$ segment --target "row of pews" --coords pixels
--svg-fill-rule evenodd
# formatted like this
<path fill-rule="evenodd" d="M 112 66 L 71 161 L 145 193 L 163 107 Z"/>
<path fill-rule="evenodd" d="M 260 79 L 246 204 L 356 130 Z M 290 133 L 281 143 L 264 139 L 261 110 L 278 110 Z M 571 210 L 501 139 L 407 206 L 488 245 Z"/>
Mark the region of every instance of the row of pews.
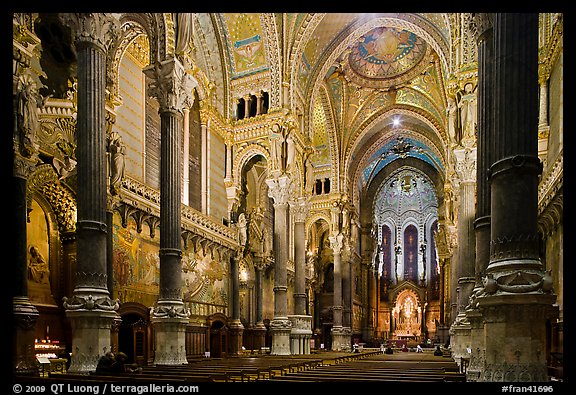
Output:
<path fill-rule="evenodd" d="M 244 356 L 223 358 L 203 358 L 189 361 L 187 365 L 156 365 L 142 366 L 140 372 L 119 374 L 103 373 L 76 374 L 68 373 L 51 374 L 41 380 L 47 383 L 114 383 L 135 384 L 151 382 L 158 384 L 178 384 L 232 382 L 264 382 L 273 383 L 284 382 L 363 381 L 367 382 L 380 381 L 465 381 L 465 375 L 459 372 L 458 365 L 450 358 L 421 353 L 404 353 L 398 352 L 392 355 L 384 354 L 378 349 L 365 349 L 359 353 L 324 351 L 318 354 L 277 356 L 271 355 Z M 37 382 L 39 377 L 24 377 L 18 378 L 20 384 L 29 380 Z"/>
<path fill-rule="evenodd" d="M 411 382 L 466 382 L 466 375 L 460 371 L 459 366 L 452 358 L 443 356 L 435 356 L 431 353 L 409 353 L 397 352 L 393 354 L 387 354 L 377 353 L 347 364 L 323 365 L 313 370 L 301 372 L 295 372 L 270 378 L 273 382 Z"/>

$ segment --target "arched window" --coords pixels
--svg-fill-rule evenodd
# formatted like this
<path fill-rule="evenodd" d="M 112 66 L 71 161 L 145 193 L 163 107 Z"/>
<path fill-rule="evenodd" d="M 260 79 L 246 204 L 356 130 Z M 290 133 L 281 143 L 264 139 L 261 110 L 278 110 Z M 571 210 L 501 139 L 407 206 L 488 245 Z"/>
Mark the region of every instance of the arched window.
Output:
<path fill-rule="evenodd" d="M 416 227 L 411 224 L 406 227 L 404 231 L 404 279 L 412 281 L 418 283 L 418 232 Z"/>

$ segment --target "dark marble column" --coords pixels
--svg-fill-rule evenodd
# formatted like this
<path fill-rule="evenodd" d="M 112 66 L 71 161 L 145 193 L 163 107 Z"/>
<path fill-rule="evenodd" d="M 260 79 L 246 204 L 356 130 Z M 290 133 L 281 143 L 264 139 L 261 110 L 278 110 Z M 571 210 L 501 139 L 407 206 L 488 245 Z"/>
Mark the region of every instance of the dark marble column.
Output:
<path fill-rule="evenodd" d="M 110 329 L 118 307 L 118 301 L 110 298 L 107 282 L 107 239 L 106 198 L 107 188 L 105 116 L 106 64 L 107 52 L 112 46 L 119 33 L 119 22 L 110 14 L 86 14 L 61 14 L 61 20 L 72 29 L 76 49 L 78 86 L 77 103 L 77 213 L 77 222 L 76 226 L 77 242 L 76 284 L 71 298 L 64 298 L 64 306 L 72 327 L 72 354 L 69 372 L 87 372 L 95 369 L 99 356 L 111 349 Z"/>
<path fill-rule="evenodd" d="M 256 311 L 255 318 L 256 322 L 253 330 L 254 334 L 254 349 L 259 349 L 265 346 L 265 340 L 266 328 L 263 322 L 263 308 L 262 304 L 263 298 L 263 277 L 266 266 L 263 260 L 266 258 L 255 258 L 255 305 Z"/>
<path fill-rule="evenodd" d="M 479 381 L 514 381 L 531 382 L 548 380 L 546 364 L 546 331 L 547 321 L 555 312 L 554 304 L 556 297 L 552 289 L 552 279 L 545 271 L 538 255 L 537 210 L 538 179 L 541 171 L 541 164 L 537 155 L 538 105 L 538 13 L 499 13 L 494 15 L 493 24 L 494 50 L 494 162 L 491 166 L 488 175 L 491 188 L 491 226 L 490 259 L 483 282 L 484 292 L 475 299 L 484 320 L 485 352 Z"/>
<path fill-rule="evenodd" d="M 34 349 L 35 327 L 39 314 L 37 308 L 30 303 L 28 296 L 28 257 L 27 234 L 27 202 L 26 193 L 27 177 L 34 167 L 35 162 L 19 155 L 15 154 L 12 182 L 12 207 L 10 211 L 13 217 L 12 231 L 9 236 L 14 239 L 15 259 L 12 282 L 13 286 L 13 323 L 15 328 L 13 340 L 13 362 L 14 372 L 18 374 L 37 374 L 38 370 Z"/>
<path fill-rule="evenodd" d="M 186 364 L 185 329 L 190 313 L 182 301 L 182 280 L 181 197 L 181 162 L 180 151 L 184 108 L 190 108 L 193 98 L 192 93 L 196 82 L 185 72 L 181 63 L 175 58 L 160 61 L 143 70 L 150 78 L 150 94 L 158 100 L 161 126 L 160 197 L 160 292 L 157 303 L 152 312 L 152 321 L 155 327 L 156 345 L 154 359 L 156 364 Z"/>
<path fill-rule="evenodd" d="M 229 323 L 230 345 L 229 349 L 230 355 L 239 355 L 242 347 L 242 336 L 244 327 L 240 319 L 240 293 L 239 262 L 242 256 L 241 253 L 232 253 L 229 258 L 230 264 L 230 277 L 232 293 L 231 297 L 232 309 L 231 319 Z"/>
<path fill-rule="evenodd" d="M 477 27 L 478 77 L 478 85 L 477 89 L 478 103 L 477 159 L 476 184 L 476 215 L 474 226 L 476 244 L 475 249 L 475 284 L 466 312 L 466 316 L 470 324 L 471 331 L 470 336 L 470 361 L 467 371 L 467 381 L 477 381 L 481 374 L 483 356 L 485 352 L 484 336 L 483 332 L 484 328 L 482 316 L 476 306 L 476 299 L 483 291 L 482 277 L 489 263 L 490 241 L 490 189 L 487 176 L 489 168 L 493 161 L 491 157 L 493 150 L 487 145 L 494 140 L 493 133 L 493 46 L 492 23 L 490 14 L 477 14 L 475 18 Z"/>
<path fill-rule="evenodd" d="M 37 308 L 30 302 L 28 294 L 28 252 L 27 229 L 27 180 L 34 170 L 38 159 L 38 150 L 33 141 L 39 126 L 36 117 L 26 117 L 23 111 L 27 104 L 36 110 L 39 103 L 35 99 L 45 100 L 38 94 L 36 85 L 31 77 L 30 65 L 34 50 L 40 41 L 33 31 L 33 26 L 28 14 L 14 13 L 13 18 L 14 28 L 19 27 L 18 34 L 13 37 L 13 141 L 13 146 L 6 146 L 10 156 L 8 162 L 13 165 L 11 178 L 8 185 L 11 199 L 6 206 L 10 222 L 5 243 L 14 254 L 7 262 L 12 269 L 11 287 L 12 291 L 12 369 L 16 374 L 36 375 L 38 371 L 34 348 L 35 338 L 35 327 L 39 314 Z M 34 93 L 34 97 L 29 97 L 29 93 Z"/>

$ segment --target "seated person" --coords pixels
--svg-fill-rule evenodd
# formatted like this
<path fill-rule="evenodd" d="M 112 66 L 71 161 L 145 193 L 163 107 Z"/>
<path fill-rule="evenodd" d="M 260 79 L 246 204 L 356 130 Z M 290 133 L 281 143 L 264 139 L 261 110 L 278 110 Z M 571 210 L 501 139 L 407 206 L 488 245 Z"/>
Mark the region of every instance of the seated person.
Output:
<path fill-rule="evenodd" d="M 112 352 L 108 352 L 102 356 L 99 360 L 96 368 L 96 372 L 100 373 L 105 372 L 111 372 L 111 367 L 112 365 L 115 361 L 115 357 L 113 353 Z"/>
<path fill-rule="evenodd" d="M 435 356 L 441 356 L 443 355 L 443 351 L 441 350 L 439 345 L 437 345 L 435 350 L 434 353 Z"/>
<path fill-rule="evenodd" d="M 385 353 L 388 354 L 393 354 L 393 350 L 391 346 L 388 346 L 386 349 Z"/>
<path fill-rule="evenodd" d="M 140 372 L 142 369 L 135 364 L 127 364 L 128 357 L 124 352 L 120 352 L 116 354 L 114 363 L 110 366 L 111 371 L 115 373 L 129 373 Z"/>

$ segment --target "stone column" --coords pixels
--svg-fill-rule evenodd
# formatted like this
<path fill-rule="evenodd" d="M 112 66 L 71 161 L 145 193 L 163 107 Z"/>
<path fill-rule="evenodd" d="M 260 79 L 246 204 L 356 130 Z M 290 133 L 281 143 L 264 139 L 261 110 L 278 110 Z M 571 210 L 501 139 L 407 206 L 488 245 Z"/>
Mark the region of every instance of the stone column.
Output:
<path fill-rule="evenodd" d="M 244 118 L 249 118 L 250 116 L 250 106 L 251 96 L 248 94 L 243 97 L 245 101 L 244 112 Z"/>
<path fill-rule="evenodd" d="M 557 299 L 552 289 L 552 279 L 545 271 L 538 254 L 537 211 L 538 179 L 542 167 L 537 155 L 538 110 L 538 13 L 496 13 L 494 17 L 493 31 L 494 39 L 494 161 L 488 174 L 491 187 L 491 240 L 490 261 L 483 280 L 484 292 L 475 299 L 484 320 L 484 331 L 486 351 L 479 381 L 543 382 L 548 380 L 546 361 L 546 321 L 558 313 L 553 305 Z"/>
<path fill-rule="evenodd" d="M 14 267 L 14 276 L 11 280 L 13 285 L 13 318 L 15 327 L 13 341 L 13 364 L 14 372 L 18 374 L 38 374 L 38 369 L 34 351 L 35 335 L 35 327 L 39 314 L 35 306 L 30 303 L 28 296 L 28 274 L 27 215 L 27 200 L 26 196 L 27 184 L 27 179 L 35 167 L 36 162 L 20 155 L 19 153 L 15 153 L 11 191 L 13 202 L 11 212 L 14 218 L 12 231 L 8 233 L 14 240 L 14 246 L 16 253 Z"/>
<path fill-rule="evenodd" d="M 12 287 L 12 314 L 13 319 L 12 354 L 12 366 L 15 374 L 37 375 L 38 371 L 34 348 L 35 338 L 35 327 L 39 314 L 37 308 L 29 302 L 28 289 L 27 194 L 27 180 L 34 170 L 38 159 L 34 138 L 38 130 L 37 117 L 31 117 L 27 123 L 21 104 L 27 103 L 36 111 L 35 98 L 28 98 L 24 92 L 37 92 L 36 84 L 31 77 L 29 68 L 34 48 L 41 42 L 33 33 L 33 27 L 26 22 L 26 14 L 13 14 L 14 31 L 18 31 L 20 35 L 14 35 L 13 56 L 13 103 L 14 117 L 13 144 L 10 161 L 13 166 L 9 187 L 11 199 L 6 207 L 12 221 L 5 244 L 15 251 L 14 262 L 6 262 L 13 268 Z"/>
<path fill-rule="evenodd" d="M 490 242 L 490 190 L 487 178 L 488 167 L 492 164 L 491 154 L 493 150 L 487 145 L 493 141 L 493 80 L 492 76 L 493 52 L 493 46 L 492 23 L 488 14 L 481 13 L 476 16 L 478 57 L 478 123 L 477 146 L 476 199 L 476 218 L 474 222 L 475 240 L 475 282 L 469 305 L 466 309 L 466 316 L 470 324 L 470 346 L 471 350 L 470 363 L 467 369 L 467 381 L 477 381 L 480 376 L 485 350 L 483 330 L 483 319 L 476 306 L 475 299 L 483 291 L 482 277 L 485 272 L 489 262 Z"/>
<path fill-rule="evenodd" d="M 182 301 L 181 222 L 181 154 L 182 120 L 183 108 L 191 106 L 193 98 L 191 93 L 194 88 L 194 82 L 177 59 L 168 59 L 151 65 L 143 71 L 150 77 L 150 94 L 158 100 L 161 126 L 160 199 L 160 288 L 158 300 L 151 313 L 151 320 L 154 326 L 155 343 L 154 364 L 187 364 L 185 345 L 185 329 L 190 313 Z"/>
<path fill-rule="evenodd" d="M 328 237 L 333 250 L 334 262 L 334 279 L 333 304 L 332 308 L 333 312 L 332 341 L 332 351 L 349 351 L 351 347 L 350 344 L 350 333 L 343 328 L 343 316 L 342 293 L 342 269 L 341 256 L 344 236 L 340 233 L 338 233 Z"/>
<path fill-rule="evenodd" d="M 364 339 L 370 339 L 374 337 L 374 321 L 373 317 L 375 309 L 376 298 L 375 294 L 376 288 L 376 276 L 378 276 L 377 268 L 375 267 L 371 258 L 373 253 L 371 250 L 373 244 L 373 240 L 371 237 L 371 232 L 372 224 L 367 224 L 361 228 L 361 240 L 360 244 L 362 248 L 361 254 L 362 258 L 362 278 L 366 285 L 366 289 L 363 298 L 365 300 L 366 308 L 366 315 L 363 324 L 364 325 L 363 334 Z"/>
<path fill-rule="evenodd" d="M 189 124 L 189 120 L 190 108 L 183 108 L 183 173 L 182 200 L 182 204 L 189 205 L 189 194 L 190 196 L 189 188 L 189 147 L 190 139 L 189 135 L 190 131 Z"/>
<path fill-rule="evenodd" d="M 232 304 L 232 312 L 231 319 L 229 323 L 230 346 L 229 349 L 230 355 L 239 355 L 242 347 L 242 339 L 244 327 L 240 319 L 240 289 L 239 266 L 239 262 L 243 254 L 239 252 L 236 254 L 234 253 L 230 255 L 230 277 L 232 292 L 231 298 Z"/>
<path fill-rule="evenodd" d="M 463 140 L 464 148 L 455 150 L 455 155 L 457 159 L 456 169 L 460 179 L 459 188 L 460 192 L 458 218 L 458 263 L 459 267 L 457 279 L 458 283 L 458 292 L 456 316 L 450 331 L 454 334 L 451 338 L 452 354 L 457 363 L 461 364 L 461 358 L 469 358 L 468 351 L 470 347 L 470 324 L 466 318 L 465 311 L 475 284 L 475 260 L 474 256 L 475 248 L 475 236 L 473 226 L 475 211 L 476 147 L 466 146 L 467 141 Z"/>
<path fill-rule="evenodd" d="M 352 275 L 352 256 L 353 252 L 351 244 L 351 228 L 350 224 L 351 220 L 351 212 L 346 206 L 342 210 L 342 229 L 344 248 L 342 254 L 342 285 L 343 325 L 345 332 L 352 333 L 352 285 L 351 281 Z"/>
<path fill-rule="evenodd" d="M 256 93 L 256 115 L 260 115 L 262 112 L 262 101 L 263 95 L 262 91 L 260 91 Z"/>
<path fill-rule="evenodd" d="M 290 334 L 292 325 L 287 314 L 287 266 L 289 241 L 288 236 L 288 209 L 289 189 L 291 181 L 286 175 L 277 175 L 276 177 L 266 180 L 268 187 L 268 195 L 273 199 L 274 211 L 274 255 L 275 259 L 274 266 L 274 316 L 270 324 L 270 330 L 272 337 L 272 343 L 271 354 L 276 355 L 290 355 Z"/>
<path fill-rule="evenodd" d="M 292 354 L 310 354 L 310 341 L 312 333 L 312 317 L 306 313 L 306 280 L 305 271 L 306 267 L 305 234 L 305 221 L 309 208 L 305 198 L 301 197 L 290 203 L 291 213 L 294 217 L 294 249 L 295 271 L 294 310 L 294 314 L 289 316 L 292 323 L 291 338 L 291 350 Z"/>
<path fill-rule="evenodd" d="M 265 346 L 265 340 L 266 328 L 263 322 L 263 310 L 262 306 L 263 296 L 263 278 L 266 265 L 265 258 L 255 258 L 255 299 L 256 311 L 255 318 L 256 322 L 253 330 L 254 334 L 254 349 L 259 349 Z"/>
<path fill-rule="evenodd" d="M 61 19 L 65 25 L 71 27 L 77 54 L 77 76 L 78 80 L 77 113 L 77 223 L 76 227 L 77 239 L 77 251 L 76 284 L 71 298 L 63 297 L 63 304 L 72 328 L 72 352 L 71 363 L 68 371 L 72 373 L 83 373 L 95 370 L 99 357 L 111 349 L 111 335 L 110 330 L 119 305 L 118 300 L 111 300 L 107 284 L 107 232 L 106 205 L 107 191 L 105 101 L 106 79 L 106 56 L 119 32 L 119 22 L 110 14 L 86 13 L 84 14 L 60 14 Z"/>

